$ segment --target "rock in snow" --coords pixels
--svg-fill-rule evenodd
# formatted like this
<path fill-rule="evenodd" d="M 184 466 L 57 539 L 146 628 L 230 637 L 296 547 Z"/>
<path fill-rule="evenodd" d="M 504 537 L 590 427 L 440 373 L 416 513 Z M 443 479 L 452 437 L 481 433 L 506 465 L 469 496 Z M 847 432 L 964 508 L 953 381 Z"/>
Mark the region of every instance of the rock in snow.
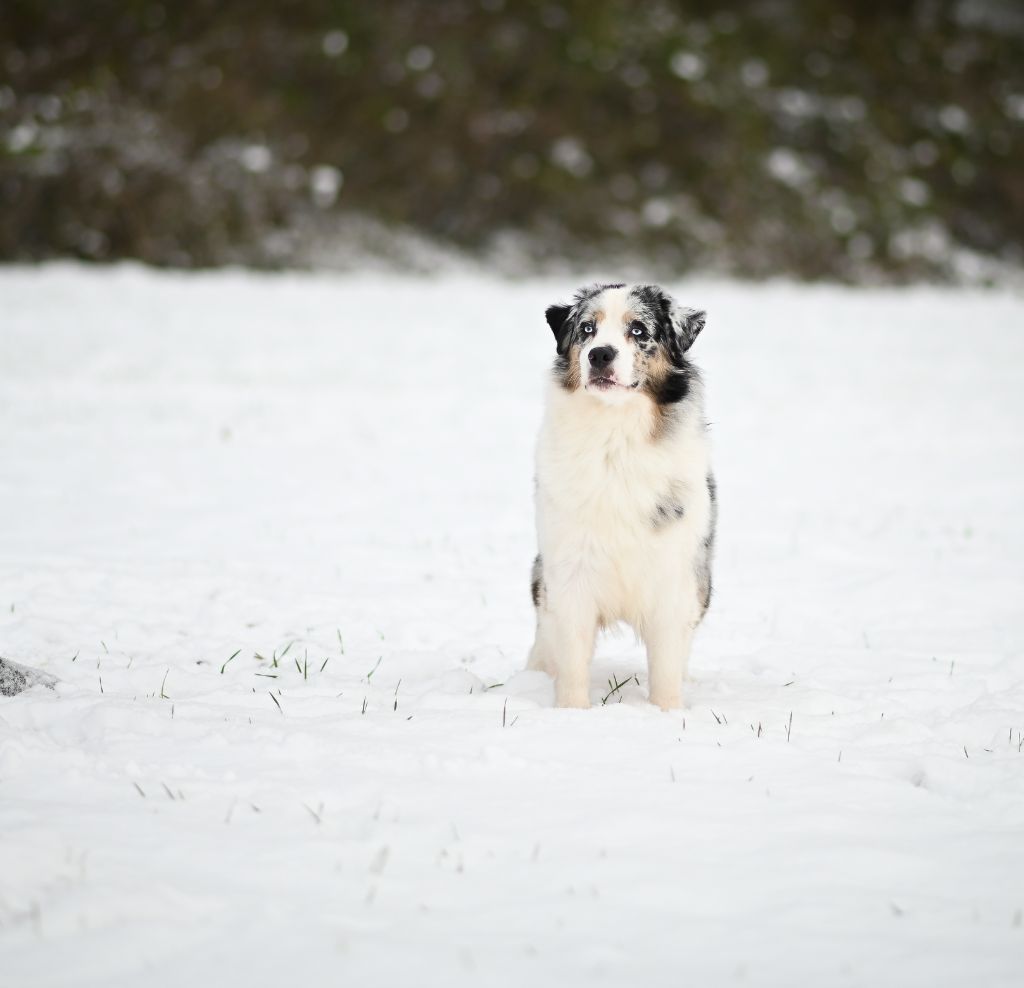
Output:
<path fill-rule="evenodd" d="M 13 696 L 36 685 L 40 685 L 52 689 L 57 681 L 54 677 L 40 671 L 13 662 L 0 656 L 0 696 Z"/>

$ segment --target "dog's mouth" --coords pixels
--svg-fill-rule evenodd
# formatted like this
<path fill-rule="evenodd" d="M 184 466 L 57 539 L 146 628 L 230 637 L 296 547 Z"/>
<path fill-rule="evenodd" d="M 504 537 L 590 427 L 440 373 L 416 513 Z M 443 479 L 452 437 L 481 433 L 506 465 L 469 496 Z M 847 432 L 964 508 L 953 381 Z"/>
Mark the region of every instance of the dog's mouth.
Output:
<path fill-rule="evenodd" d="M 607 391 L 617 389 L 630 390 L 638 388 L 638 383 L 628 385 L 624 385 L 612 376 L 608 375 L 591 375 L 587 384 L 588 389 L 592 389 L 600 391 Z"/>

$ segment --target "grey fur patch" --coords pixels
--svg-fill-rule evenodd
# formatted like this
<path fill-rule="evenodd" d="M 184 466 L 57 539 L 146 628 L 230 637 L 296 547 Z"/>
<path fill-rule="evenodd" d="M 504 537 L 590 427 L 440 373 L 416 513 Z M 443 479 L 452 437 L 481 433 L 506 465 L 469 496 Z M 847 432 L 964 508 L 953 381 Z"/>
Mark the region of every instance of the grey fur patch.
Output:
<path fill-rule="evenodd" d="M 542 558 L 539 553 L 533 562 L 531 576 L 531 595 L 535 607 L 539 608 L 544 604 L 546 590 L 543 579 Z"/>
<path fill-rule="evenodd" d="M 660 529 L 669 524 L 684 517 L 685 509 L 680 500 L 670 493 L 658 502 L 653 513 L 652 524 L 655 530 Z"/>
<path fill-rule="evenodd" d="M 709 473 L 706 480 L 710 501 L 710 515 L 709 528 L 695 562 L 695 569 L 698 585 L 698 594 L 701 607 L 701 619 L 709 608 L 713 590 L 712 575 L 712 566 L 718 510 L 717 497 L 717 486 L 713 474 Z"/>

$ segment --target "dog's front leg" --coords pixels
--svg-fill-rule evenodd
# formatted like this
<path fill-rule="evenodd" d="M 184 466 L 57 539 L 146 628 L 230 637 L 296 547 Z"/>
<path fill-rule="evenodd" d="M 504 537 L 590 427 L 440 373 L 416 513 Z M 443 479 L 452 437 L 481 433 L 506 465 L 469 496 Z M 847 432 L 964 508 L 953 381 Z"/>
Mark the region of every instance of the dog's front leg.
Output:
<path fill-rule="evenodd" d="M 649 621 L 645 636 L 647 649 L 650 702 L 664 710 L 677 709 L 682 706 L 682 684 L 686 674 L 694 628 L 692 621 L 677 614 L 663 613 L 656 615 Z"/>
<path fill-rule="evenodd" d="M 575 595 L 556 596 L 552 594 L 546 619 L 550 622 L 548 630 L 556 681 L 555 685 L 556 705 L 560 707 L 586 708 L 590 706 L 589 693 L 590 666 L 596 642 L 597 615 Z"/>

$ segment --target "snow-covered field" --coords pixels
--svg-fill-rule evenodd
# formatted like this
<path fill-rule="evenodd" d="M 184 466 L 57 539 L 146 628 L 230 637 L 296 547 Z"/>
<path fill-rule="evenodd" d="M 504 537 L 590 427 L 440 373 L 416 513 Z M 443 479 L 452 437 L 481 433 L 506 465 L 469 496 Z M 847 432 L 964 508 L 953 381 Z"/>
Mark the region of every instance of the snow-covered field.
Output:
<path fill-rule="evenodd" d="M 184 275 L 57 266 L 0 270 L 0 654 L 60 678 L 0 702 L 0 985 L 7 986 L 336 985 L 765 985 L 1020 986 L 1024 963 L 1024 300 L 1007 294 L 928 289 L 874 291 L 689 281 L 671 287 L 710 316 L 693 355 L 706 372 L 721 504 L 715 603 L 696 641 L 686 711 L 668 715 L 646 705 L 642 650 L 625 634 L 601 643 L 589 711 L 553 710 L 550 681 L 522 670 L 531 637 L 532 449 L 552 343 L 542 309 L 576 286 L 567 282 L 220 274 Z"/>

